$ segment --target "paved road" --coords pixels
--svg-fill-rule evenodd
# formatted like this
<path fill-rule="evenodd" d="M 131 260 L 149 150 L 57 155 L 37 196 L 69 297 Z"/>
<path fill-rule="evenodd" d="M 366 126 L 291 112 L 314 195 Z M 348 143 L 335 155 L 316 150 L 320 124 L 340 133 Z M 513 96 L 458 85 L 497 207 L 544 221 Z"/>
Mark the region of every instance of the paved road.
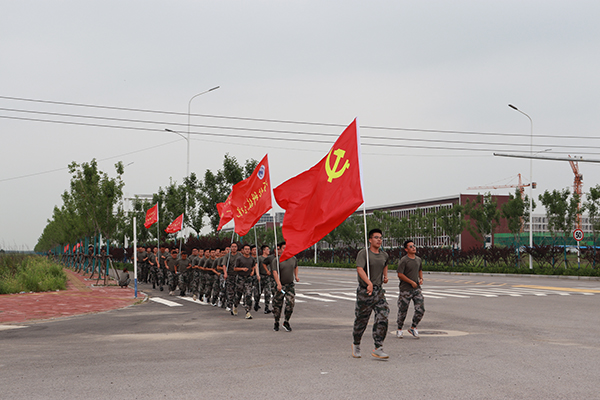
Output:
<path fill-rule="evenodd" d="M 140 286 L 153 300 L 141 305 L 104 313 L 33 324 L 18 329 L 0 330 L 0 398 L 56 399 L 73 398 L 99 399 L 214 398 L 233 398 L 352 399 L 356 398 L 405 399 L 572 399 L 597 398 L 600 391 L 597 376 L 600 358 L 600 282 L 543 278 L 425 274 L 426 313 L 420 327 L 422 339 L 396 339 L 393 335 L 395 327 L 397 280 L 394 276 L 386 287 L 391 310 L 390 326 L 384 349 L 390 356 L 389 361 L 378 361 L 367 355 L 372 345 L 369 327 L 363 341 L 363 359 L 352 359 L 350 349 L 356 272 L 309 269 L 301 269 L 296 309 L 292 318 L 293 332 L 272 332 L 272 316 L 254 312 L 253 320 L 245 320 L 242 313 L 235 318 L 223 310 Z M 158 297 L 178 305 L 157 302 Z"/>

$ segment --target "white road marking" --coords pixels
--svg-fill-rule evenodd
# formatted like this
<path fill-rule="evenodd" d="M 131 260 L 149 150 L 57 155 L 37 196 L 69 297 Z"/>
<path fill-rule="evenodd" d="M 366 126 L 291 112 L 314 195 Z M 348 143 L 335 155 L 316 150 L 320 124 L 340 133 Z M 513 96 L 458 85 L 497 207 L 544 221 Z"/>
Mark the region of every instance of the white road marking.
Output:
<path fill-rule="evenodd" d="M 150 300 L 161 304 L 166 305 L 170 307 L 182 306 L 183 305 L 169 300 L 163 299 L 159 297 L 151 297 Z"/>

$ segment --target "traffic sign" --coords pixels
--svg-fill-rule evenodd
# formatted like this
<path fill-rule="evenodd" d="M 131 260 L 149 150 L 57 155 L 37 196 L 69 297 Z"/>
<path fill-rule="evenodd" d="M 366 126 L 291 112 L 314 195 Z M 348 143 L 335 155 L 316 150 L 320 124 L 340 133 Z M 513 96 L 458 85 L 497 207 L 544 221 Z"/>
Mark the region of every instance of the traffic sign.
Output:
<path fill-rule="evenodd" d="M 580 229 L 575 229 L 573 232 L 573 236 L 575 240 L 579 242 L 580 241 L 584 238 L 584 232 Z"/>

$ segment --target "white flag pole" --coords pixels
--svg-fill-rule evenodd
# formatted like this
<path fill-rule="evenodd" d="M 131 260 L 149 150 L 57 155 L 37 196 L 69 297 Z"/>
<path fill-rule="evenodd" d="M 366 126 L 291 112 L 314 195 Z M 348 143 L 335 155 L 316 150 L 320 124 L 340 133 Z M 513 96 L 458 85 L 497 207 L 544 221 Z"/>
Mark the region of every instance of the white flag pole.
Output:
<path fill-rule="evenodd" d="M 133 220 L 133 239 L 134 267 L 134 295 L 136 299 L 137 297 L 137 219 L 134 215 Z"/>
<path fill-rule="evenodd" d="M 357 137 L 356 139 L 359 164 L 360 182 L 361 186 L 361 190 L 363 197 L 363 218 L 364 222 L 365 244 L 366 261 L 367 269 L 367 276 L 370 281 L 370 274 L 369 253 L 368 232 L 367 228 L 366 215 L 366 204 L 364 192 L 363 182 L 362 175 L 363 177 L 362 168 L 362 158 L 361 145 L 359 124 L 358 117 L 355 119 L 356 123 L 356 131 Z"/>
<path fill-rule="evenodd" d="M 160 250 L 160 227 L 159 229 L 160 224 L 159 207 L 159 205 L 158 200 L 156 204 L 157 210 L 157 249 Z"/>

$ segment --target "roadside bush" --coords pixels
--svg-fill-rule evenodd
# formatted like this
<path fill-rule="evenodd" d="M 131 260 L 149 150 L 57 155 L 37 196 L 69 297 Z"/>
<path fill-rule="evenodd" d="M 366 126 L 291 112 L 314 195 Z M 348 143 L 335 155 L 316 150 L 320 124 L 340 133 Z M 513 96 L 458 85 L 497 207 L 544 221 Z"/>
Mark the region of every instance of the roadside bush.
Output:
<path fill-rule="evenodd" d="M 61 290 L 66 290 L 67 276 L 60 265 L 39 256 L 11 255 L 4 255 L 0 257 L 0 294 L 4 294 L 26 292 L 39 292 Z"/>

